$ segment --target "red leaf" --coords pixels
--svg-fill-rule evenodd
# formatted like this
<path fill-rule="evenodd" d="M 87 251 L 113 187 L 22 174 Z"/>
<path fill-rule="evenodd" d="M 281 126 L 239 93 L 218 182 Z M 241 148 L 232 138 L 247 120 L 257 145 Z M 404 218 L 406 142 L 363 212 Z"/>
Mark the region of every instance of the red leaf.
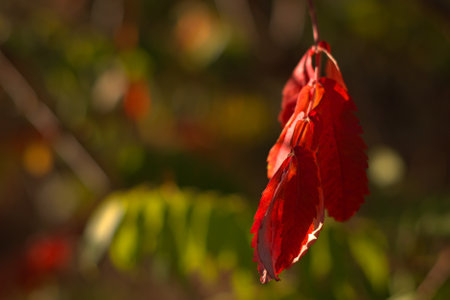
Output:
<path fill-rule="evenodd" d="M 335 80 L 336 82 L 346 90 L 347 90 L 342 74 L 336 61 L 330 52 L 331 52 L 330 47 L 328 43 L 322 40 L 319 44 L 319 51 L 323 52 L 327 57 L 328 58 L 325 66 L 325 73 L 327 78 Z"/>
<path fill-rule="evenodd" d="M 315 109 L 321 120 L 322 127 L 317 154 L 317 160 L 320 172 L 321 183 L 324 193 L 325 205 L 330 215 L 338 221 L 344 221 L 351 217 L 359 208 L 364 201 L 364 195 L 369 194 L 366 173 L 367 163 L 366 146 L 360 135 L 363 132 L 358 119 L 354 114 L 356 107 L 344 88 L 335 81 L 327 78 L 321 78 L 320 82 L 324 89 L 324 94 L 320 103 Z"/>
<path fill-rule="evenodd" d="M 308 84 L 301 89 L 299 93 L 297 102 L 294 113 L 293 113 L 283 129 L 277 141 L 270 151 L 267 160 L 268 163 L 267 168 L 267 174 L 268 178 L 271 178 L 291 151 L 292 146 L 297 144 L 298 140 L 303 138 L 303 136 L 299 136 L 300 132 L 306 133 L 310 133 L 312 132 L 305 129 L 301 130 L 300 126 L 310 127 L 309 120 L 306 116 L 306 112 L 310 102 L 312 89 Z M 318 106 L 323 93 L 323 89 L 317 87 L 314 94 L 312 107 Z M 309 137 L 310 140 L 313 137 Z"/>
<path fill-rule="evenodd" d="M 344 81 L 341 73 L 337 65 L 331 60 L 327 60 L 326 66 L 325 68 L 325 72 L 328 78 L 329 78 L 334 80 L 346 90 L 347 90 L 347 88 Z"/>
<path fill-rule="evenodd" d="M 309 83 L 310 79 L 314 77 L 314 69 L 312 65 L 312 58 L 314 55 L 314 51 L 311 47 L 304 55 L 294 70 L 290 78 L 284 87 L 282 94 L 283 95 L 282 104 L 282 109 L 279 114 L 278 119 L 283 127 L 284 127 L 294 112 L 300 91 L 305 86 Z"/>
<path fill-rule="evenodd" d="M 255 234 L 252 241 L 252 247 L 254 247 L 254 259 L 258 264 L 258 269 L 261 275 L 261 282 L 265 283 L 272 279 L 279 280 L 278 275 L 282 270 L 288 268 L 306 253 L 308 249 L 316 239 L 323 223 L 323 202 L 319 185 L 318 172 L 314 154 L 309 150 L 303 147 L 295 147 L 269 182 L 264 192 L 258 209 L 255 216 L 255 220 L 251 232 Z"/>

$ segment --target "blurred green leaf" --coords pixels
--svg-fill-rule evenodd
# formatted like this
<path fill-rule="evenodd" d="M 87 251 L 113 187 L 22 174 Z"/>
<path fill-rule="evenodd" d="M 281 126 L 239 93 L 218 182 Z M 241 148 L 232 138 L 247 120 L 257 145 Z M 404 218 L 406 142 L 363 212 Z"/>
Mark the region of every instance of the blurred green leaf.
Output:
<path fill-rule="evenodd" d="M 118 227 L 125 213 L 125 209 L 124 204 L 121 200 L 120 196 L 114 194 L 109 197 L 107 201 L 103 202 L 102 204 L 93 215 L 90 220 L 85 229 L 83 242 L 80 254 L 80 263 L 82 270 L 89 272 L 95 269 L 98 262 L 107 250 L 110 243 L 113 238 Z"/>
<path fill-rule="evenodd" d="M 110 249 L 110 256 L 113 262 L 118 268 L 125 269 L 129 269 L 135 266 L 137 259 L 138 244 L 140 237 L 138 228 L 136 223 L 128 222 L 122 225 L 120 229 L 117 233 L 113 242 Z"/>
<path fill-rule="evenodd" d="M 360 229 L 349 237 L 348 240 L 351 252 L 371 284 L 374 289 L 378 291 L 384 291 L 387 287 L 389 276 L 389 265 L 386 251 L 384 238 L 381 233 L 373 228 L 367 228 L 365 231 Z"/>
<path fill-rule="evenodd" d="M 330 254 L 331 251 L 329 243 L 329 231 L 326 225 L 320 233 L 320 238 L 318 238 L 314 245 L 314 250 L 310 252 L 311 258 L 311 262 L 310 266 L 311 272 L 317 279 L 323 279 L 330 271 L 332 267 L 332 260 Z"/>

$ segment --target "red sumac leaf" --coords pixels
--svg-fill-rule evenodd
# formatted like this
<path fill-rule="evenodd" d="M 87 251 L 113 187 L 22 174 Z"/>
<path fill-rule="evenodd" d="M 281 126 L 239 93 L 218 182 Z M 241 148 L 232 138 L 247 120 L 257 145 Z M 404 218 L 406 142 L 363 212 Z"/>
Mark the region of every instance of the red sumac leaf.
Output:
<path fill-rule="evenodd" d="M 347 88 L 344 81 L 341 73 L 337 65 L 334 64 L 334 62 L 328 59 L 326 63 L 325 72 L 327 76 L 327 78 L 333 79 L 334 80 L 346 90 L 347 90 Z"/>
<path fill-rule="evenodd" d="M 309 49 L 302 58 L 294 70 L 290 78 L 284 87 L 282 94 L 282 102 L 281 106 L 282 108 L 279 114 L 278 119 L 283 127 L 284 127 L 294 112 L 298 98 L 300 92 L 303 87 L 307 85 L 314 76 L 314 70 L 312 64 L 312 58 L 314 55 L 314 50 Z"/>
<path fill-rule="evenodd" d="M 363 131 L 355 114 L 356 106 L 344 88 L 335 81 L 327 78 L 321 78 L 320 83 L 325 91 L 321 102 L 314 110 L 319 116 L 322 121 L 322 127 L 317 154 L 317 160 L 320 172 L 321 183 L 324 193 L 325 206 L 329 214 L 338 221 L 344 221 L 351 217 L 359 208 L 364 201 L 364 196 L 368 194 L 368 188 L 366 172 L 367 165 L 366 146 L 360 135 Z"/>
<path fill-rule="evenodd" d="M 309 120 L 306 114 L 309 105 L 311 101 L 313 102 L 312 107 L 317 106 L 321 99 L 323 94 L 323 89 L 319 87 L 313 90 L 311 86 L 306 85 L 299 92 L 298 98 L 294 112 L 285 125 L 277 141 L 270 151 L 267 160 L 268 163 L 267 168 L 267 175 L 270 179 L 290 152 L 292 147 L 298 144 L 307 144 L 306 147 L 312 147 L 307 143 L 312 142 L 312 130 L 302 130 L 302 126 L 306 127 L 310 127 Z M 314 95 L 310 94 L 314 91 Z M 298 141 L 300 140 L 304 139 L 304 141 Z"/>
<path fill-rule="evenodd" d="M 272 279 L 279 280 L 278 275 L 283 269 L 287 269 L 300 258 L 317 238 L 323 222 L 323 204 L 319 184 L 317 165 L 313 153 L 308 149 L 301 147 L 295 147 L 269 182 L 267 187 L 263 193 L 260 204 L 255 216 L 255 221 L 251 231 L 254 235 L 252 242 L 254 249 L 254 259 L 258 264 L 258 269 L 261 275 L 261 282 L 265 283 Z"/>

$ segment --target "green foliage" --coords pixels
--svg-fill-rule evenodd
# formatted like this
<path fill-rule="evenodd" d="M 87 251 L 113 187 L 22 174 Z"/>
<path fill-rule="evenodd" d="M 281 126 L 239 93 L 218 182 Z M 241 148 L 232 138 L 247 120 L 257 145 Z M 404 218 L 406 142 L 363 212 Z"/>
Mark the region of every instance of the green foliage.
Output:
<path fill-rule="evenodd" d="M 359 219 L 346 226 L 326 219 L 327 225 L 310 252 L 294 270 L 286 271 L 280 283 L 273 283 L 268 287 L 259 287 L 256 266 L 252 261 L 252 253 L 249 230 L 252 218 L 252 210 L 244 199 L 237 195 L 221 196 L 213 192 L 200 192 L 189 189 L 181 190 L 172 185 L 151 189 L 142 187 L 123 192 L 118 192 L 105 199 L 88 225 L 85 235 L 85 243 L 82 253 L 95 253 L 91 260 L 84 263 L 85 271 L 96 268 L 103 254 L 107 254 L 117 269 L 127 272 L 148 268 L 155 277 L 168 279 L 174 274 L 187 284 L 196 278 L 200 278 L 204 289 L 219 285 L 225 276 L 229 278 L 231 286 L 229 293 L 240 299 L 271 299 L 280 293 L 284 297 L 314 297 L 318 295 L 340 299 L 362 299 L 357 295 L 374 294 L 381 297 L 386 295 L 389 275 L 386 244 L 385 238 L 378 228 L 364 220 Z M 364 276 L 360 280 L 350 281 L 354 273 L 359 273 Z M 358 226 L 356 231 L 350 230 L 351 226 Z M 330 285 L 330 289 L 324 288 L 323 284 Z"/>

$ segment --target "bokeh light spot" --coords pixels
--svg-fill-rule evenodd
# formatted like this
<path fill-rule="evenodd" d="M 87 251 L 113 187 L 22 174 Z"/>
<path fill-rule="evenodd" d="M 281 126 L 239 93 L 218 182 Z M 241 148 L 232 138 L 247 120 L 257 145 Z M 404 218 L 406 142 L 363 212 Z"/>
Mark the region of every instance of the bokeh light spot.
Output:
<path fill-rule="evenodd" d="M 53 155 L 50 148 L 46 143 L 41 141 L 30 143 L 26 148 L 23 154 L 23 163 L 25 168 L 27 172 L 34 176 L 39 177 L 44 175 L 51 171 L 53 164 Z"/>
<path fill-rule="evenodd" d="M 390 186 L 399 182 L 404 178 L 405 172 L 405 164 L 401 156 L 394 150 L 385 146 L 378 146 L 370 151 L 369 156 L 369 176 L 372 182 L 380 187 L 386 187 Z"/>

